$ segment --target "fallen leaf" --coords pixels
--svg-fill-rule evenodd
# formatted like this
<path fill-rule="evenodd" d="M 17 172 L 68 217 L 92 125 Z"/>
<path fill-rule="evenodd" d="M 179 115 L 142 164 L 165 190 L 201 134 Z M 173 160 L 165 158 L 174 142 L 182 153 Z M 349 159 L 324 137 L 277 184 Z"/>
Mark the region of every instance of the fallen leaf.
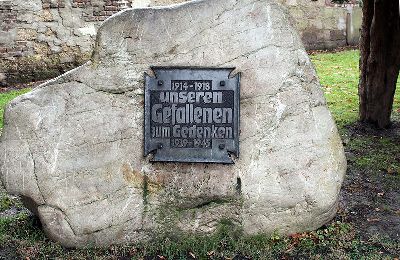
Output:
<path fill-rule="evenodd" d="M 294 233 L 296 234 L 292 234 L 288 236 L 291 237 L 293 239 L 297 239 L 307 237 L 307 233 Z"/>
<path fill-rule="evenodd" d="M 189 252 L 189 255 L 194 259 L 196 259 L 196 256 L 191 252 Z"/>
<path fill-rule="evenodd" d="M 390 167 L 387 169 L 387 173 L 390 174 L 396 174 L 397 173 L 396 170 Z"/>
<path fill-rule="evenodd" d="M 130 256 L 136 255 L 137 251 L 138 250 L 134 247 L 132 247 L 129 251 Z"/>

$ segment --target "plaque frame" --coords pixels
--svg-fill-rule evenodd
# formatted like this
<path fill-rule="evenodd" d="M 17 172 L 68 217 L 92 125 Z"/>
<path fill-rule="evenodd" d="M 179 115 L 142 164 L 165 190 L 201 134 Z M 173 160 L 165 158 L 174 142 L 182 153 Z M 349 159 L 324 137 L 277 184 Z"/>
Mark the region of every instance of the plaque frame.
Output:
<path fill-rule="evenodd" d="M 154 74 L 154 77 L 145 72 L 145 95 L 144 99 L 145 103 L 144 124 L 144 156 L 153 155 L 150 162 L 170 162 L 193 163 L 212 163 L 233 164 L 232 154 L 239 158 L 240 110 L 240 85 L 241 73 L 231 75 L 235 68 L 218 68 L 196 67 L 168 67 L 152 66 L 151 69 Z M 207 82 L 212 82 L 210 92 L 233 93 L 233 99 L 224 100 L 225 103 L 233 108 L 233 120 L 231 126 L 233 133 L 233 138 L 211 139 L 211 147 L 204 148 L 194 147 L 184 147 L 182 148 L 172 147 L 172 141 L 173 137 L 167 138 L 160 138 L 152 136 L 152 124 L 151 120 L 152 112 L 152 93 L 174 91 L 178 90 L 172 90 L 172 82 Z"/>

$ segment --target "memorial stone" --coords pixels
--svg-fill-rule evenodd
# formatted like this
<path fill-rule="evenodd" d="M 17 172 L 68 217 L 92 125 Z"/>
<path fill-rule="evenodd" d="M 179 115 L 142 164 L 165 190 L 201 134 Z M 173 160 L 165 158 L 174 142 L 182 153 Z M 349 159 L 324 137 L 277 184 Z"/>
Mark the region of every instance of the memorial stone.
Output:
<path fill-rule="evenodd" d="M 26 206 L 39 217 L 48 236 L 68 247 L 98 246 L 146 240 L 161 232 L 212 233 L 223 219 L 227 219 L 242 227 L 246 234 L 277 232 L 287 234 L 316 229 L 331 220 L 335 214 L 346 165 L 342 144 L 332 117 L 328 109 L 314 69 L 288 14 L 281 5 L 272 0 L 204 0 L 158 8 L 127 9 L 106 20 L 99 30 L 92 58 L 88 63 L 40 86 L 12 101 L 6 108 L 5 123 L 0 146 L 1 180 L 8 192 L 21 196 Z"/>

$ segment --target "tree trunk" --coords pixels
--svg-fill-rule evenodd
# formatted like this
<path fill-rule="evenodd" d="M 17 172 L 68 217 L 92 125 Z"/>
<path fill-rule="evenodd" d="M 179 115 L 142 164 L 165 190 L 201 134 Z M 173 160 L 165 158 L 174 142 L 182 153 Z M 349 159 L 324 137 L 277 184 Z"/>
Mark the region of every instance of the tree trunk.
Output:
<path fill-rule="evenodd" d="M 360 46 L 361 53 L 360 64 L 360 81 L 359 86 L 360 108 L 360 120 L 363 122 L 372 123 L 381 128 L 385 128 L 389 126 L 397 80 L 400 68 L 400 31 L 399 0 L 363 0 L 363 19 Z"/>

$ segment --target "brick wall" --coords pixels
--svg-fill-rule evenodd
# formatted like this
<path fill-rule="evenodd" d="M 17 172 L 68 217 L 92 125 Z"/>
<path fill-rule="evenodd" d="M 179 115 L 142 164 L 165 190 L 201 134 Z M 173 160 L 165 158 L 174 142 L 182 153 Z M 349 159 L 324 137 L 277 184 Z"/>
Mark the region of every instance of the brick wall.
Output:
<path fill-rule="evenodd" d="M 126 8 L 183 2 L 188 0 L 28 0 L 0 0 L 0 84 L 10 84 L 27 81 L 43 79 L 56 76 L 84 62 L 90 55 L 98 26 L 108 17 Z M 306 47 L 310 49 L 327 48 L 332 48 L 346 45 L 346 18 L 352 7 L 346 6 L 342 7 L 326 4 L 324 0 L 313 1 L 309 0 L 277 0 L 288 7 L 301 34 Z"/>

